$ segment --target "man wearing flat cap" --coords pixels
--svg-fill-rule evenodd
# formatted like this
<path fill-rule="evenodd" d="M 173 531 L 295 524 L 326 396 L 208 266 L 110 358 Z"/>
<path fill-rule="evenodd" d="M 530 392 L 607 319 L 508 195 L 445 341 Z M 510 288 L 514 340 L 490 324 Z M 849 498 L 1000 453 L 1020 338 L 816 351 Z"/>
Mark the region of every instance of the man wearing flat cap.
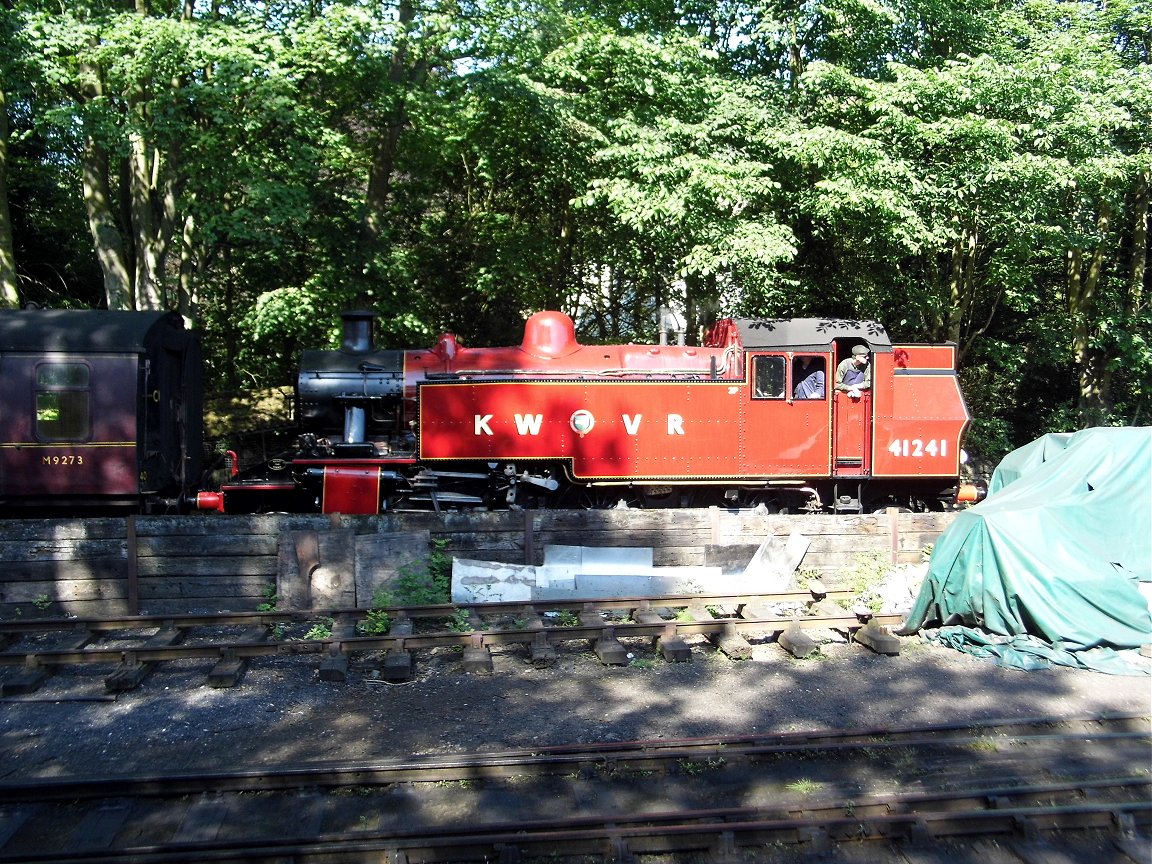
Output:
<path fill-rule="evenodd" d="M 838 364 L 835 376 L 835 390 L 847 392 L 850 398 L 858 399 L 864 390 L 870 390 L 872 381 L 872 368 L 869 361 L 870 357 L 869 349 L 865 345 L 857 344 L 851 350 L 851 355 Z"/>

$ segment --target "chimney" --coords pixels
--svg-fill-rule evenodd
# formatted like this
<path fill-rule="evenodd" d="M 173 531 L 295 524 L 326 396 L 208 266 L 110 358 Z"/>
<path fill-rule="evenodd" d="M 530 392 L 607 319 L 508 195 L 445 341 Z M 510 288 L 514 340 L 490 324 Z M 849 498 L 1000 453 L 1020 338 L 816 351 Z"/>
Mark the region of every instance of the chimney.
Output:
<path fill-rule="evenodd" d="M 378 314 L 370 310 L 356 310 L 342 312 L 343 329 L 341 350 L 351 353 L 372 353 L 375 349 L 373 334 L 373 323 Z"/>

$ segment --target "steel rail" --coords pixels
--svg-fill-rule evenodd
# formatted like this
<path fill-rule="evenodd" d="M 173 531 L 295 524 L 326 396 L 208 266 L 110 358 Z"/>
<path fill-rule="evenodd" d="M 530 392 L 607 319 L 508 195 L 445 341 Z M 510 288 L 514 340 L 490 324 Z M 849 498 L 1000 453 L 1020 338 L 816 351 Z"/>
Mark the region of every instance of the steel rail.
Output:
<path fill-rule="evenodd" d="M 33 665 L 52 666 L 97 663 L 152 663 L 178 659 L 212 659 L 227 655 L 242 659 L 281 655 L 405 651 L 445 647 L 487 647 L 532 643 L 541 633 L 550 642 L 577 640 L 595 640 L 610 636 L 618 638 L 666 636 L 673 632 L 678 635 L 721 635 L 732 632 L 784 632 L 791 628 L 857 631 L 869 622 L 883 626 L 899 625 L 903 618 L 898 615 L 846 615 L 757 618 L 719 618 L 708 621 L 678 621 L 670 619 L 651 624 L 607 621 L 597 625 L 560 626 L 548 625 L 539 628 L 482 630 L 466 633 L 443 631 L 428 634 L 331 637 L 312 640 L 226 641 L 196 645 L 177 645 L 146 647 L 92 646 L 81 649 L 38 649 L 24 652 L 8 650 L 0 654 L 0 665 L 13 666 Z"/>
<path fill-rule="evenodd" d="M 962 736 L 932 734 L 910 729 L 903 733 L 892 733 L 887 740 L 827 740 L 824 736 L 808 742 L 724 741 L 663 747 L 644 742 L 628 751 L 589 746 L 545 753 L 516 751 L 457 756 L 429 756 L 349 764 L 320 763 L 288 768 L 266 768 L 221 772 L 195 771 L 89 778 L 48 778 L 0 783 L 0 802 L 79 800 L 106 797 L 164 797 L 205 792 L 281 791 L 304 788 L 383 786 L 400 783 L 428 783 L 548 775 L 567 775 L 586 769 L 665 771 L 685 764 L 726 765 L 805 753 L 840 756 L 900 749 L 951 750 L 983 747 L 991 739 L 1003 748 L 1058 744 L 1066 753 L 1079 746 L 1107 743 L 1152 742 L 1152 734 L 1146 731 L 1056 735 Z M 1148 783 L 1148 778 L 1137 778 L 1131 782 Z"/>
<path fill-rule="evenodd" d="M 540 601 L 507 601 L 495 603 L 460 603 L 373 607 L 373 611 L 383 611 L 394 617 L 421 618 L 449 618 L 463 609 L 487 616 L 520 613 L 530 610 L 537 613 L 571 611 L 603 611 L 711 606 L 737 606 L 759 604 L 807 604 L 819 599 L 850 600 L 857 596 L 848 589 L 825 590 L 821 589 L 758 593 L 703 595 L 676 595 L 612 598 L 580 598 Z M 320 617 L 365 617 L 369 609 L 348 607 L 305 611 L 264 611 L 197 614 L 192 613 L 74 618 L 36 618 L 0 621 L 0 633 L 21 634 L 83 629 L 95 632 L 140 629 L 163 626 L 192 627 L 288 623 L 307 621 Z"/>
<path fill-rule="evenodd" d="M 56 853 L 0 856 L 2 864 L 37 864 L 48 861 L 58 864 L 113 862 L 120 864 L 168 864 L 175 861 L 316 861 L 409 860 L 405 856 L 431 861 L 514 860 L 516 853 L 559 856 L 616 854 L 624 855 L 729 850 L 772 843 L 799 845 L 817 840 L 891 842 L 1020 833 L 1022 829 L 1035 832 L 1108 828 L 1152 822 L 1152 801 L 1101 801 L 1056 805 L 1008 806 L 990 789 L 968 799 L 968 809 L 927 810 L 923 799 L 917 802 L 922 809 L 899 810 L 900 797 L 893 798 L 888 812 L 846 815 L 846 801 L 798 809 L 785 817 L 759 808 L 741 811 L 684 811 L 633 816 L 587 817 L 558 821 L 446 826 L 393 832 L 354 832 L 272 840 L 205 841 L 110 850 L 88 850 L 72 856 Z M 1095 786 L 1092 790 L 1098 794 L 1106 786 Z"/>
<path fill-rule="evenodd" d="M 1027 730 L 1039 728 L 1066 727 L 1085 733 L 1096 733 L 1101 725 L 1114 725 L 1145 734 L 1152 734 L 1152 712 L 1106 712 L 1099 714 L 1064 717 L 1041 716 L 1022 718 L 993 718 L 906 727 L 861 727 L 839 730 L 806 730 L 744 735 L 657 739 L 615 742 L 597 742 L 597 749 L 605 754 L 617 750 L 676 748 L 687 746 L 732 746 L 744 743 L 763 744 L 805 744 L 814 745 L 824 742 L 850 742 L 873 743 L 908 736 L 958 732 L 974 735 L 1010 734 L 1010 730 Z M 586 749 L 584 745 L 561 744 L 535 748 L 529 751 L 501 751 L 508 753 L 520 752 L 538 754 Z"/>

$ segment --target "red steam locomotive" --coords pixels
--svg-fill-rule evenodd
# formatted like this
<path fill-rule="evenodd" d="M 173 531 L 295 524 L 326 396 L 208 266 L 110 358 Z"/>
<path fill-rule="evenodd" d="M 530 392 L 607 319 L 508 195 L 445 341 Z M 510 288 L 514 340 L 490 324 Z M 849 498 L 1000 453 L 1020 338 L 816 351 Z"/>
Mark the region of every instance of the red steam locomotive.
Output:
<path fill-rule="evenodd" d="M 429 350 L 381 350 L 372 343 L 373 312 L 346 312 L 341 348 L 303 352 L 296 384 L 298 440 L 284 456 L 230 475 L 211 490 L 196 482 L 202 433 L 192 419 L 200 404 L 198 346 L 176 317 L 157 313 L 0 313 L 0 378 L 6 410 L 0 417 L 0 503 L 5 509 L 57 500 L 145 504 L 157 501 L 228 513 L 278 511 L 362 514 L 407 509 L 652 506 L 764 506 L 779 511 L 862 512 L 886 506 L 936 510 L 972 493 L 958 485 L 962 437 L 970 420 L 956 378 L 954 345 L 893 345 L 883 327 L 873 322 L 817 319 L 721 320 L 699 347 L 660 345 L 580 345 L 568 315 L 543 311 L 528 318 L 520 346 L 466 349 L 447 333 Z M 834 369 L 859 345 L 869 358 L 870 386 L 857 394 L 834 390 Z M 135 316 L 128 330 L 113 331 L 110 319 L 85 316 Z M 113 453 L 135 464 L 113 468 Z M 824 386 L 800 385 L 813 372 Z M 123 365 L 113 375 L 108 357 Z"/>

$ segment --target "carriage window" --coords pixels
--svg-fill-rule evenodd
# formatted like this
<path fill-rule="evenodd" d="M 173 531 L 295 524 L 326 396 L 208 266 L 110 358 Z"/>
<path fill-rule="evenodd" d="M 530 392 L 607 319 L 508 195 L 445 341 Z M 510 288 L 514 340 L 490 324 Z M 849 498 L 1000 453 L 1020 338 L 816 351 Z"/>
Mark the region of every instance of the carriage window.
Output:
<path fill-rule="evenodd" d="M 87 365 L 72 363 L 42 364 L 37 367 L 35 403 L 37 437 L 41 440 L 55 441 L 84 440 L 88 438 L 90 430 L 89 391 L 89 369 Z"/>
<path fill-rule="evenodd" d="M 785 398 L 785 361 L 784 357 L 768 356 L 756 356 L 754 360 L 753 370 L 754 378 L 754 398 Z"/>

